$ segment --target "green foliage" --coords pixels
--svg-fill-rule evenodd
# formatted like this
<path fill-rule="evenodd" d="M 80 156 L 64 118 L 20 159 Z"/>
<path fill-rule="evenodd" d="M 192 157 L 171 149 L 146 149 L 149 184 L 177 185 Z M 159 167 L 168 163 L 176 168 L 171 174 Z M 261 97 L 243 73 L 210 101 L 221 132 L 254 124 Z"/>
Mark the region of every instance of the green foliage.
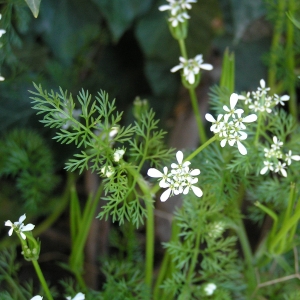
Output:
<path fill-rule="evenodd" d="M 16 197 L 12 195 L 8 196 L 15 198 L 23 207 L 27 211 L 36 211 L 39 205 L 48 198 L 50 194 L 53 190 L 59 180 L 54 173 L 54 163 L 52 154 L 41 136 L 33 130 L 27 129 L 15 129 L 4 136 L 0 142 L 0 177 L 10 185 L 10 179 L 15 180 L 14 184 L 21 197 Z"/>

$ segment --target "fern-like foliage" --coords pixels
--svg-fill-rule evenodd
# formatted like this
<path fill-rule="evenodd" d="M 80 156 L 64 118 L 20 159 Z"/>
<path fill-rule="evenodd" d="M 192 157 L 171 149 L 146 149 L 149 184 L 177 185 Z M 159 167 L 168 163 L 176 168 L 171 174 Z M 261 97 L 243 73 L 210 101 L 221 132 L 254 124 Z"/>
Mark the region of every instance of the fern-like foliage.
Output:
<path fill-rule="evenodd" d="M 29 129 L 15 129 L 4 136 L 0 141 L 0 176 L 3 180 L 14 179 L 13 183 L 19 194 L 18 196 L 12 197 L 18 201 L 22 200 L 21 204 L 26 208 L 26 211 L 35 211 L 40 203 L 45 200 L 53 190 L 58 181 L 54 173 L 54 162 L 52 154 L 41 136 L 33 130 Z"/>

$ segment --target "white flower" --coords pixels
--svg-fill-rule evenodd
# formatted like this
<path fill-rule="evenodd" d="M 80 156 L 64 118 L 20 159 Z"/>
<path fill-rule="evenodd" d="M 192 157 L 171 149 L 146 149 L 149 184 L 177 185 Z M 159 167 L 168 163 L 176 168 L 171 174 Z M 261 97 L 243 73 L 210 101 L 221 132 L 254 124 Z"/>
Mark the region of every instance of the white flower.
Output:
<path fill-rule="evenodd" d="M 260 172 L 261 175 L 264 175 L 268 170 L 273 171 L 274 171 L 273 164 L 272 162 L 268 161 L 264 161 L 264 165 L 265 165 L 264 167 Z"/>
<path fill-rule="evenodd" d="M 0 29 L 0 37 L 1 39 L 2 35 L 6 33 L 6 30 L 2 29 Z"/>
<path fill-rule="evenodd" d="M 279 160 L 277 164 L 275 167 L 275 171 L 276 173 L 279 172 L 285 177 L 287 177 L 287 173 L 285 169 L 286 165 L 285 163 L 281 163 Z"/>
<path fill-rule="evenodd" d="M 178 164 L 173 163 L 172 162 L 171 167 L 176 170 L 172 170 L 172 173 L 174 174 L 183 173 L 181 172 L 186 172 L 188 171 L 188 167 L 191 163 L 188 161 L 187 161 L 182 164 L 183 160 L 183 155 L 182 151 L 178 151 L 176 154 L 176 157 Z"/>
<path fill-rule="evenodd" d="M 73 298 L 69 297 L 71 296 L 66 297 L 67 300 L 84 300 L 85 299 L 85 295 L 84 294 L 80 292 L 81 293 L 75 294 L 77 295 Z"/>
<path fill-rule="evenodd" d="M 209 283 L 205 286 L 204 290 L 207 296 L 213 295 L 213 294 L 217 287 L 214 283 Z"/>
<path fill-rule="evenodd" d="M 113 158 L 115 162 L 119 162 L 122 158 L 125 152 L 126 151 L 122 149 L 119 149 L 115 150 L 115 151 L 113 155 Z"/>
<path fill-rule="evenodd" d="M 4 77 L 0 75 L 0 81 L 4 81 L 6 79 Z"/>
<path fill-rule="evenodd" d="M 165 11 L 170 10 L 171 14 L 172 15 L 176 15 L 179 10 L 180 10 L 180 6 L 178 2 L 175 0 L 166 0 L 171 4 L 167 5 L 168 4 L 160 6 L 159 9 L 161 11 Z"/>
<path fill-rule="evenodd" d="M 254 112 L 261 111 L 261 107 L 259 102 L 257 101 L 253 101 L 255 102 L 249 105 L 249 109 L 254 110 Z"/>
<path fill-rule="evenodd" d="M 280 104 L 284 106 L 286 104 L 282 101 L 288 101 L 290 98 L 290 96 L 286 95 L 284 95 L 280 97 L 276 94 L 274 94 L 274 98 L 275 104 L 276 105 Z"/>
<path fill-rule="evenodd" d="M 170 184 L 166 182 L 169 176 L 168 172 L 168 168 L 166 167 L 163 168 L 164 173 L 163 173 L 158 170 L 154 168 L 150 168 L 147 173 L 148 175 L 149 176 L 155 178 L 163 178 L 160 181 L 159 186 L 163 188 L 169 187 Z"/>
<path fill-rule="evenodd" d="M 230 108 L 229 108 L 225 105 L 224 104 L 223 109 L 228 113 L 223 117 L 227 120 L 226 121 L 230 118 L 229 117 L 234 115 L 235 114 L 242 114 L 244 112 L 243 109 L 235 109 L 235 107 L 237 103 L 239 98 L 238 94 L 234 93 L 232 93 L 230 97 Z"/>
<path fill-rule="evenodd" d="M 37 295 L 30 299 L 31 300 L 41 300 L 44 298 L 38 295 Z"/>
<path fill-rule="evenodd" d="M 238 128 L 243 130 L 247 128 L 246 127 L 243 123 L 249 123 L 253 122 L 257 120 L 257 115 L 253 114 L 247 116 L 243 118 L 242 116 L 241 118 L 241 114 L 239 111 L 237 114 L 237 117 L 234 117 L 234 124 L 238 126 Z"/>
<path fill-rule="evenodd" d="M 275 150 L 279 150 L 283 145 L 283 142 L 280 141 L 277 137 L 278 136 L 274 136 L 273 138 L 273 142 L 274 142 L 271 146 L 271 148 Z"/>
<path fill-rule="evenodd" d="M 247 138 L 247 134 L 243 132 L 239 132 L 229 136 L 228 140 L 228 144 L 231 146 L 233 146 L 236 142 L 238 147 L 239 152 L 243 155 L 245 155 L 247 154 L 247 150 L 244 145 L 239 141 L 244 140 Z"/>
<path fill-rule="evenodd" d="M 187 180 L 186 186 L 183 191 L 183 194 L 188 194 L 188 193 L 191 188 L 192 190 L 197 197 L 202 197 L 203 193 L 201 189 L 199 187 L 192 185 L 198 182 L 198 178 L 195 178 L 189 177 Z"/>
<path fill-rule="evenodd" d="M 252 101 L 251 96 L 250 98 L 251 94 L 250 92 L 247 92 L 246 96 L 242 95 L 239 95 L 238 98 L 240 100 L 244 100 L 246 105 L 250 104 Z"/>
<path fill-rule="evenodd" d="M 112 176 L 114 173 L 114 168 L 111 166 L 105 166 L 101 168 L 101 173 L 108 178 Z"/>
<path fill-rule="evenodd" d="M 292 155 L 292 151 L 290 149 L 289 152 L 285 154 L 285 160 L 287 163 L 287 165 L 291 165 L 292 161 L 292 160 L 299 161 L 300 161 L 300 156 L 298 155 Z"/>
<path fill-rule="evenodd" d="M 9 226 L 11 227 L 8 233 L 9 236 L 11 236 L 14 230 L 19 233 L 24 240 L 26 239 L 26 235 L 22 232 L 30 231 L 34 229 L 35 225 L 34 225 L 30 223 L 26 225 L 23 224 L 23 222 L 26 218 L 26 214 L 25 214 L 20 217 L 18 222 L 14 222 L 13 224 L 10 220 L 8 220 L 5 222 L 5 226 Z"/>
<path fill-rule="evenodd" d="M 172 27 L 177 27 L 179 23 L 183 23 L 188 19 L 191 17 L 185 12 L 182 13 L 178 14 L 174 16 L 172 16 L 168 19 L 169 21 L 172 25 Z"/>
<path fill-rule="evenodd" d="M 222 114 L 219 114 L 217 118 L 217 120 L 215 120 L 213 116 L 211 114 L 207 113 L 206 113 L 205 117 L 207 121 L 212 122 L 213 124 L 210 128 L 211 131 L 215 133 L 221 132 L 219 131 L 223 128 L 224 124 L 221 120 L 223 116 Z"/>
<path fill-rule="evenodd" d="M 262 86 L 257 88 L 259 89 L 257 89 L 261 94 L 262 95 L 266 95 L 267 93 L 270 89 L 269 86 L 267 89 L 266 86 L 265 82 L 262 78 L 260 81 L 260 86 Z"/>
<path fill-rule="evenodd" d="M 212 65 L 203 63 L 203 57 L 201 53 L 200 55 L 198 55 L 193 59 L 188 59 L 188 60 L 183 57 L 179 57 L 180 64 L 176 66 L 171 69 L 171 72 L 175 72 L 181 69 L 183 69 L 183 74 L 185 78 L 190 84 L 194 84 L 195 82 L 195 76 L 200 73 L 200 69 L 208 70 L 212 70 L 213 66 Z"/>

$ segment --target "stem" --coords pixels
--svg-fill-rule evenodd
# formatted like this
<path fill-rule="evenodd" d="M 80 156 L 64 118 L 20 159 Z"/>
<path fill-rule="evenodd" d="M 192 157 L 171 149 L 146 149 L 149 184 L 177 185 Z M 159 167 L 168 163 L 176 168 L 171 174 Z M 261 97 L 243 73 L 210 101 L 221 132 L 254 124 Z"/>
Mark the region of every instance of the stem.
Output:
<path fill-rule="evenodd" d="M 207 138 L 203 124 L 202 118 L 200 113 L 199 111 L 197 98 L 195 90 L 195 88 L 189 88 L 189 92 L 191 100 L 192 106 L 196 120 L 199 133 L 199 136 L 202 143 L 206 142 L 207 140 Z"/>
<path fill-rule="evenodd" d="M 179 39 L 178 41 L 179 43 L 180 51 L 182 56 L 186 59 L 188 58 L 187 55 L 187 53 L 184 40 L 183 39 Z"/>
<path fill-rule="evenodd" d="M 256 132 L 255 139 L 255 145 L 259 144 L 258 143 L 260 131 L 262 119 L 262 114 L 260 113 L 259 112 L 258 119 Z"/>
<path fill-rule="evenodd" d="M 208 140 L 203 144 L 199 147 L 187 157 L 184 161 L 190 161 L 192 159 L 199 153 L 203 150 L 210 144 L 217 139 L 217 137 L 215 134 L 213 137 Z"/>
<path fill-rule="evenodd" d="M 145 201 L 146 205 L 147 212 L 146 229 L 146 251 L 145 256 L 146 254 L 145 277 L 145 283 L 151 288 L 152 284 L 153 270 L 154 250 L 154 214 L 153 203 L 147 200 Z"/>
<path fill-rule="evenodd" d="M 47 300 L 53 300 L 53 298 L 51 294 L 47 284 L 44 277 L 37 260 L 32 260 L 32 262 L 38 277 L 43 288 L 47 298 L 49 299 Z"/>

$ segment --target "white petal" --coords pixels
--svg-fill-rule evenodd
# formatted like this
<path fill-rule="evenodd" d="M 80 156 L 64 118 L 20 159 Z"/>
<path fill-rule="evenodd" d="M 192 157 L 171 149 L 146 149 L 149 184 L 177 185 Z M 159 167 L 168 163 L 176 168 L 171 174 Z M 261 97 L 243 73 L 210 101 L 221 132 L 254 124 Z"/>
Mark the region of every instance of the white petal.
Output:
<path fill-rule="evenodd" d="M 26 214 L 25 214 L 21 216 L 20 215 L 19 222 L 20 224 L 23 223 L 23 222 L 26 218 Z"/>
<path fill-rule="evenodd" d="M 13 232 L 13 227 L 9 230 L 8 235 L 11 236 Z"/>
<path fill-rule="evenodd" d="M 178 151 L 176 154 L 176 157 L 179 164 L 182 164 L 183 158 L 183 152 L 182 151 Z"/>
<path fill-rule="evenodd" d="M 195 76 L 193 72 L 190 72 L 187 79 L 190 84 L 194 84 L 195 80 Z"/>
<path fill-rule="evenodd" d="M 238 94 L 234 93 L 230 96 L 230 106 L 232 110 L 236 105 L 238 100 Z"/>
<path fill-rule="evenodd" d="M 158 11 L 165 11 L 170 9 L 170 5 L 162 5 L 161 6 L 160 5 L 158 9 L 160 10 Z"/>
<path fill-rule="evenodd" d="M 164 202 L 170 197 L 171 189 L 170 188 L 168 189 L 162 193 L 161 197 L 160 198 L 161 201 Z"/>
<path fill-rule="evenodd" d="M 296 161 L 299 161 L 300 160 L 300 156 L 298 155 L 295 155 L 291 156 L 292 159 Z"/>
<path fill-rule="evenodd" d="M 223 108 L 225 111 L 230 112 L 230 109 L 225 105 L 224 104 Z"/>
<path fill-rule="evenodd" d="M 226 145 L 227 140 L 225 139 L 223 139 L 220 144 L 222 148 L 223 147 Z"/>
<path fill-rule="evenodd" d="M 213 68 L 214 67 L 210 64 L 201 64 L 200 67 L 201 69 L 208 70 L 212 70 Z"/>
<path fill-rule="evenodd" d="M 158 170 L 154 168 L 150 168 L 147 173 L 148 175 L 149 176 L 154 178 L 158 178 L 163 177 L 163 173 Z"/>
<path fill-rule="evenodd" d="M 288 101 L 290 98 L 290 96 L 288 95 L 284 95 L 279 98 L 284 101 Z"/>
<path fill-rule="evenodd" d="M 263 88 L 265 88 L 265 82 L 262 78 L 260 81 L 260 86 Z"/>
<path fill-rule="evenodd" d="M 178 65 L 174 67 L 173 67 L 170 71 L 174 73 L 175 72 L 181 69 L 182 69 L 182 65 Z"/>
<path fill-rule="evenodd" d="M 235 113 L 239 115 L 240 115 L 245 111 L 242 109 L 238 109 L 234 111 L 236 112 Z"/>
<path fill-rule="evenodd" d="M 210 122 L 216 122 L 216 121 L 212 115 L 208 113 L 205 114 L 205 119 Z"/>
<path fill-rule="evenodd" d="M 283 167 L 280 171 L 283 176 L 286 177 L 287 177 L 287 173 L 285 169 Z"/>
<path fill-rule="evenodd" d="M 265 166 L 260 172 L 261 175 L 264 175 L 268 170 L 268 166 Z"/>
<path fill-rule="evenodd" d="M 13 223 L 9 220 L 8 219 L 5 223 L 5 226 L 9 226 L 12 227 L 13 225 Z"/>
<path fill-rule="evenodd" d="M 44 298 L 38 295 L 36 296 L 35 296 L 29 300 L 41 300 Z"/>
<path fill-rule="evenodd" d="M 257 120 L 257 115 L 253 114 L 249 115 L 243 119 L 243 122 L 250 123 L 248 122 L 253 122 Z"/>
<path fill-rule="evenodd" d="M 201 197 L 203 194 L 202 190 L 198 187 L 194 186 L 191 186 L 191 188 L 196 196 L 199 197 Z"/>
<path fill-rule="evenodd" d="M 199 169 L 195 169 L 191 171 L 190 174 L 190 175 L 194 176 L 198 176 L 200 174 L 200 170 Z M 300 157 L 299 158 L 300 160 Z"/>
<path fill-rule="evenodd" d="M 27 225 L 22 227 L 21 231 L 30 231 L 34 229 L 35 225 L 34 225 L 30 223 L 28 224 Z"/>
<path fill-rule="evenodd" d="M 241 142 L 237 141 L 238 148 L 239 152 L 243 155 L 246 155 L 247 154 L 247 150 L 243 144 Z"/>
<path fill-rule="evenodd" d="M 80 292 L 81 293 L 79 293 L 71 300 L 84 300 L 85 299 L 85 295 L 84 294 Z"/>
<path fill-rule="evenodd" d="M 26 235 L 22 232 L 20 232 L 20 234 L 23 240 L 26 240 Z"/>

